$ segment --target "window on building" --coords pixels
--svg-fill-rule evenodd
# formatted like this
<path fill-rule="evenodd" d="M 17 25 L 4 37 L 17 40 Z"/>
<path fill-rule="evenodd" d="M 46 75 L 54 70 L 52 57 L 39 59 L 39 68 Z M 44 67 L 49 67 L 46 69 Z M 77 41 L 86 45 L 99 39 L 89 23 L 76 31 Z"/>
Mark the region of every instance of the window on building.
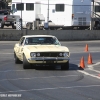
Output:
<path fill-rule="evenodd" d="M 16 9 L 15 8 L 15 4 L 12 4 L 12 10 Z"/>
<path fill-rule="evenodd" d="M 7 9 L 11 10 L 11 6 L 8 6 Z"/>
<path fill-rule="evenodd" d="M 18 10 L 24 10 L 24 3 L 19 3 L 21 4 L 16 4 L 17 11 Z"/>
<path fill-rule="evenodd" d="M 34 10 L 34 3 L 26 3 L 26 10 Z"/>
<path fill-rule="evenodd" d="M 64 10 L 64 4 L 56 4 L 55 6 L 56 12 L 63 12 Z"/>
<path fill-rule="evenodd" d="M 100 6 L 95 6 L 95 12 L 100 12 Z"/>

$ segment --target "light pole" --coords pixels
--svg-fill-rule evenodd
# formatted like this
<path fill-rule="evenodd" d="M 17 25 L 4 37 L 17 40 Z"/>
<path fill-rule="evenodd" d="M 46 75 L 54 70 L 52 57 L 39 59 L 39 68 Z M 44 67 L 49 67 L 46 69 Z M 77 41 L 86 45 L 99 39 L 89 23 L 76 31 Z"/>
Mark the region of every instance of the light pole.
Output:
<path fill-rule="evenodd" d="M 90 0 L 92 1 L 91 10 L 91 21 L 90 26 L 90 30 L 93 30 L 94 24 L 93 26 L 94 18 L 94 0 Z"/>
<path fill-rule="evenodd" d="M 48 11 L 47 18 L 48 28 L 49 30 L 49 0 L 48 1 L 48 9 L 47 13 Z"/>
<path fill-rule="evenodd" d="M 22 4 L 22 0 L 21 1 L 21 31 L 22 29 L 22 6 L 23 8 Z"/>

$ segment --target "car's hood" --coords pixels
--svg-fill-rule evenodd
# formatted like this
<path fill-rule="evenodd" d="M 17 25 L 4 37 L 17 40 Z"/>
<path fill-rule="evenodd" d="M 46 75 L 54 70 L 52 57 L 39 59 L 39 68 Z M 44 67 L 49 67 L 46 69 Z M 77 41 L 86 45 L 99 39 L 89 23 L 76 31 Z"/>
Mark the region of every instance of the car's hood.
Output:
<path fill-rule="evenodd" d="M 31 52 L 52 52 L 50 51 L 54 52 L 52 51 L 57 52 L 62 52 L 60 51 L 65 52 L 69 52 L 69 49 L 68 48 L 64 46 L 54 45 L 30 45 L 25 47 Z"/>

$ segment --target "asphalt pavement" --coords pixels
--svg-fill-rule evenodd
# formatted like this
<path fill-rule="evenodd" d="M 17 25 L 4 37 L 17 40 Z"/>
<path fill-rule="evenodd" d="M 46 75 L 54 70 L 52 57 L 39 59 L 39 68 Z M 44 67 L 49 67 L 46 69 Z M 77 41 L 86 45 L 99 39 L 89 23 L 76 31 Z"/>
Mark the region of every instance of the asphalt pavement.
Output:
<path fill-rule="evenodd" d="M 100 49 L 99 44 L 100 46 L 100 41 L 65 41 L 61 42 L 62 45 L 68 47 L 70 51 L 70 67 L 68 71 L 61 70 L 60 66 L 54 66 L 56 67 L 50 66 L 51 67 L 43 66 L 39 66 L 36 68 L 28 69 L 26 70 L 22 68 L 22 64 L 16 64 L 14 63 L 13 50 L 14 44 L 19 41 L 0 41 L 0 100 L 100 100 L 100 91 L 99 93 L 100 87 Z M 85 66 L 84 70 L 81 70 L 79 67 L 80 60 L 83 55 L 84 58 Z M 89 53 L 91 53 L 92 57 L 93 64 L 89 65 L 87 63 Z M 87 52 L 85 52 L 85 47 L 87 43 L 88 45 L 89 51 Z"/>

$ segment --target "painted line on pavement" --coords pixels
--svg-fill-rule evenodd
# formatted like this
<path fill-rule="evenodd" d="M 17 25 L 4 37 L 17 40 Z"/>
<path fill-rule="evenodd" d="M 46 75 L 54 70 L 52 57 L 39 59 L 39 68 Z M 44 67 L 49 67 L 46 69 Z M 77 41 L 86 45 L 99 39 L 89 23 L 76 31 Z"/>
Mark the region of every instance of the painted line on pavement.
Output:
<path fill-rule="evenodd" d="M 5 71 L 0 71 L 0 73 L 12 72 L 23 71 L 28 71 L 26 70 L 7 70 Z"/>
<path fill-rule="evenodd" d="M 95 63 L 97 64 L 92 64 L 87 66 L 93 68 L 95 66 L 100 64 L 100 62 Z"/>
<path fill-rule="evenodd" d="M 10 54 L 15 54 L 13 53 L 3 53 L 5 52 L 1 53 L 0 54 L 5 54 L 3 55 Z"/>
<path fill-rule="evenodd" d="M 48 88 L 41 88 L 33 89 L 21 90 L 9 91 L 4 92 L 0 92 L 1 93 L 9 93 L 22 92 L 34 91 L 38 91 L 51 90 L 63 89 L 67 89 L 80 88 L 89 88 L 96 87 L 100 87 L 100 85 L 88 85 L 84 86 L 75 86 L 63 87 L 56 87 L 50 88 L 52 87 Z"/>
<path fill-rule="evenodd" d="M 85 53 L 87 52 L 83 51 L 82 52 L 78 51 L 80 52 L 70 52 L 73 53 Z M 100 52 L 100 51 L 90 51 L 88 52 L 87 53 L 89 53 Z"/>
<path fill-rule="evenodd" d="M 89 70 L 91 70 L 100 74 L 100 71 L 96 70 L 92 69 L 94 68 L 89 68 Z"/>
<path fill-rule="evenodd" d="M 81 70 L 77 71 L 80 72 L 84 74 L 95 78 L 100 79 L 100 77 L 96 76 L 92 74 L 89 74 L 89 73 L 85 71 L 79 71 Z"/>
<path fill-rule="evenodd" d="M 98 63 L 92 65 L 88 65 L 89 70 L 99 73 L 100 73 L 100 71 L 94 69 L 93 67 L 97 65 L 100 65 L 100 62 L 96 62 Z M 86 75 L 88 75 L 95 78 L 100 79 L 100 77 L 92 74 L 87 73 L 89 72 L 78 70 L 78 72 L 80 72 Z"/>
<path fill-rule="evenodd" d="M 100 73 L 100 71 L 94 69 L 94 65 L 96 67 L 98 65 L 100 65 L 100 62 L 95 63 L 97 64 L 88 65 L 88 67 L 89 69 L 98 73 Z"/>
<path fill-rule="evenodd" d="M 18 78 L 14 79 L 16 78 L 12 79 L 4 79 L 0 80 L 1 81 L 5 81 L 14 80 L 12 81 L 19 80 L 24 80 L 37 79 L 44 79 L 48 78 L 46 79 L 53 78 L 64 78 L 68 77 L 72 77 L 76 76 L 75 77 L 80 75 L 67 75 L 65 76 L 54 76 L 42 77 L 37 77 L 25 78 Z"/>

